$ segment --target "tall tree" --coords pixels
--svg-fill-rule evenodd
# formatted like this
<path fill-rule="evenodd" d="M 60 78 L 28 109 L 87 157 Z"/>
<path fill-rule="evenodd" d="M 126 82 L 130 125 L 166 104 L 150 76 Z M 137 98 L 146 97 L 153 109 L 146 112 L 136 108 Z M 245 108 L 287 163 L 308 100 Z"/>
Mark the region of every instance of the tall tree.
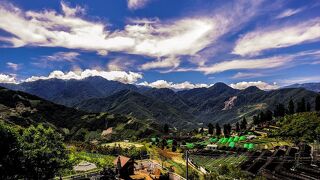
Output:
<path fill-rule="evenodd" d="M 285 106 L 283 104 L 279 103 L 280 104 L 276 105 L 276 107 L 274 111 L 274 117 L 277 117 L 275 118 L 280 117 L 284 117 L 284 116 L 286 112 Z"/>
<path fill-rule="evenodd" d="M 213 124 L 209 123 L 208 126 L 208 133 L 212 135 L 213 133 L 214 128 Z"/>
<path fill-rule="evenodd" d="M 259 114 L 259 122 L 262 123 L 266 122 L 266 117 L 264 112 L 262 110 Z"/>
<path fill-rule="evenodd" d="M 306 105 L 305 98 L 302 98 L 300 102 L 297 103 L 297 112 L 306 112 Z"/>
<path fill-rule="evenodd" d="M 239 122 L 236 122 L 236 132 L 239 132 L 240 130 L 240 126 Z"/>
<path fill-rule="evenodd" d="M 307 101 L 306 107 L 306 111 L 309 112 L 311 111 L 311 104 L 308 102 Z"/>
<path fill-rule="evenodd" d="M 265 112 L 265 121 L 271 121 L 273 116 L 273 115 L 272 111 L 268 110 Z"/>
<path fill-rule="evenodd" d="M 164 124 L 164 133 L 167 134 L 169 133 L 169 125 L 168 124 Z"/>
<path fill-rule="evenodd" d="M 317 96 L 315 100 L 315 109 L 316 111 L 320 111 L 320 95 L 317 95 Z"/>
<path fill-rule="evenodd" d="M 224 124 L 223 127 L 224 136 L 228 137 L 230 135 L 230 131 L 229 126 L 231 125 L 227 124 Z"/>
<path fill-rule="evenodd" d="M 255 125 L 259 125 L 260 124 L 260 120 L 259 115 L 255 115 L 254 117 L 253 115 L 253 124 Z"/>
<path fill-rule="evenodd" d="M 199 133 L 201 134 L 205 133 L 204 132 L 203 126 L 201 129 L 200 127 Z"/>
<path fill-rule="evenodd" d="M 221 134 L 221 128 L 219 124 L 220 123 L 216 123 L 215 127 L 216 131 L 216 136 L 220 136 Z"/>
<path fill-rule="evenodd" d="M 288 110 L 289 110 L 289 114 L 294 114 L 295 112 L 295 108 L 293 100 L 292 99 L 289 101 Z"/>
<path fill-rule="evenodd" d="M 22 145 L 23 153 L 25 157 L 24 164 L 25 162 L 25 169 L 26 177 L 32 179 L 50 179 L 54 177 L 61 169 L 65 169 L 68 165 L 68 158 L 67 151 L 63 143 L 61 134 L 55 132 L 52 128 L 46 128 L 41 125 L 36 126 L 38 127 L 30 126 L 29 128 L 25 129 L 22 135 Z"/>
<path fill-rule="evenodd" d="M 247 121 L 245 117 L 244 116 L 241 122 L 240 127 L 240 128 L 242 131 L 247 129 Z"/>

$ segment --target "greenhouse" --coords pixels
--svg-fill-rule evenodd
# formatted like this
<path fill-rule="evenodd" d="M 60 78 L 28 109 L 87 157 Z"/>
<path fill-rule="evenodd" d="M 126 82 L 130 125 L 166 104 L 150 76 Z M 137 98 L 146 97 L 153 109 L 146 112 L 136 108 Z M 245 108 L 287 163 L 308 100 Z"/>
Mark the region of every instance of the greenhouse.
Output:
<path fill-rule="evenodd" d="M 212 143 L 214 143 L 218 141 L 217 138 L 211 138 L 208 140 Z"/>
<path fill-rule="evenodd" d="M 234 142 L 230 142 L 229 145 L 229 147 L 234 148 L 235 147 L 235 143 Z"/>
<path fill-rule="evenodd" d="M 170 145 L 174 144 L 173 143 L 173 141 L 174 140 L 171 139 L 167 140 L 167 144 Z"/>
<path fill-rule="evenodd" d="M 192 143 L 186 143 L 186 147 L 189 149 L 192 149 L 196 146 Z"/>
<path fill-rule="evenodd" d="M 238 139 L 241 141 L 245 141 L 247 139 L 246 136 L 242 136 Z"/>

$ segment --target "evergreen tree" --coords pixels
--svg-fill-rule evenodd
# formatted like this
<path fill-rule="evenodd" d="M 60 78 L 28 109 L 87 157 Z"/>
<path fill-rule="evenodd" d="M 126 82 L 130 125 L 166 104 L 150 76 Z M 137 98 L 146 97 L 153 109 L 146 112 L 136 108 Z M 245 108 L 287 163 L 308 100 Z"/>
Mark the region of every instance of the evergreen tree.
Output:
<path fill-rule="evenodd" d="M 302 98 L 301 103 L 301 112 L 306 112 L 306 103 L 305 98 Z"/>
<path fill-rule="evenodd" d="M 243 131 L 247 129 L 247 122 L 245 117 L 244 116 L 241 122 L 240 127 L 241 131 Z"/>
<path fill-rule="evenodd" d="M 232 127 L 228 122 L 227 127 L 229 134 L 231 134 L 232 128 Z"/>
<path fill-rule="evenodd" d="M 239 122 L 236 122 L 236 132 L 240 132 L 240 126 Z"/>
<path fill-rule="evenodd" d="M 263 111 L 262 110 L 259 114 L 259 122 L 262 123 L 266 122 L 266 117 Z"/>
<path fill-rule="evenodd" d="M 315 109 L 316 111 L 320 111 L 320 95 L 317 95 L 315 102 Z"/>
<path fill-rule="evenodd" d="M 311 111 L 311 104 L 308 102 L 307 101 L 306 107 L 306 111 L 309 112 Z"/>
<path fill-rule="evenodd" d="M 302 98 L 300 102 L 297 103 L 297 108 L 296 112 L 306 112 L 306 107 L 305 98 Z"/>
<path fill-rule="evenodd" d="M 294 114 L 295 112 L 295 108 L 293 100 L 292 99 L 289 101 L 288 110 L 289 110 L 289 114 Z"/>
<path fill-rule="evenodd" d="M 273 115 L 272 111 L 268 110 L 265 112 L 265 121 L 271 121 L 273 116 Z"/>
<path fill-rule="evenodd" d="M 285 106 L 284 105 L 280 103 L 281 104 L 276 105 L 276 107 L 274 111 L 274 117 L 284 117 L 284 116 L 286 112 Z"/>
<path fill-rule="evenodd" d="M 229 129 L 228 124 L 224 124 L 223 127 L 224 136 L 228 137 L 230 134 L 230 133 Z"/>
<path fill-rule="evenodd" d="M 215 127 L 216 131 L 216 136 L 220 136 L 221 134 L 221 128 L 219 124 L 220 123 L 216 123 Z"/>
<path fill-rule="evenodd" d="M 203 134 L 204 132 L 203 126 L 199 131 L 200 134 Z"/>
<path fill-rule="evenodd" d="M 164 124 L 164 133 L 167 134 L 169 133 L 169 125 L 168 124 Z"/>
<path fill-rule="evenodd" d="M 257 116 L 253 116 L 253 124 L 255 125 L 259 125 L 260 124 L 260 120 L 259 115 Z"/>
<path fill-rule="evenodd" d="M 214 127 L 210 122 L 208 125 L 208 133 L 212 135 L 213 133 Z"/>

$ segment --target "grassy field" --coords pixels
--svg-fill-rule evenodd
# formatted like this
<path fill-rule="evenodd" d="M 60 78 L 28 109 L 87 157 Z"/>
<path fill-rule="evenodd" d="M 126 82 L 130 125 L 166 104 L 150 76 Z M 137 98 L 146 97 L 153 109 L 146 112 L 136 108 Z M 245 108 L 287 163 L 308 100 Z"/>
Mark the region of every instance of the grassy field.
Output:
<path fill-rule="evenodd" d="M 128 148 L 133 146 L 137 148 L 140 148 L 144 146 L 143 144 L 130 142 L 113 142 L 111 143 L 106 143 L 101 145 L 104 146 L 110 146 L 108 147 L 120 146 L 122 148 Z"/>
<path fill-rule="evenodd" d="M 71 152 L 70 155 L 70 159 L 73 165 L 75 165 L 81 162 L 81 161 L 85 161 L 90 162 L 96 164 L 98 168 L 102 168 L 107 166 L 109 167 L 113 167 L 113 162 L 116 157 L 115 156 L 105 155 L 94 153 L 90 153 L 82 151 L 80 152 Z"/>
<path fill-rule="evenodd" d="M 195 155 L 191 155 L 190 158 L 193 162 L 195 164 L 203 167 L 209 171 L 213 172 L 217 171 L 218 168 L 224 165 L 233 165 L 238 166 L 241 162 L 245 161 L 246 157 L 244 155 L 236 156 L 230 156 L 217 158 L 213 158 L 206 156 Z"/>

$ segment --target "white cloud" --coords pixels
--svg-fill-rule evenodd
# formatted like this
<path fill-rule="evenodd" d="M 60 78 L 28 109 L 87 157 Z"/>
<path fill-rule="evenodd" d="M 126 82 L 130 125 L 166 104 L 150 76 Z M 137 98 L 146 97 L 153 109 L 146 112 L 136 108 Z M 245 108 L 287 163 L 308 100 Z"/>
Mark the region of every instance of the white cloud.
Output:
<path fill-rule="evenodd" d="M 237 73 L 233 76 L 231 77 L 234 79 L 251 78 L 252 78 L 264 76 L 264 74 L 260 73 L 247 73 L 239 72 Z"/>
<path fill-rule="evenodd" d="M 266 90 L 271 90 L 279 88 L 279 86 L 275 83 L 271 84 L 261 81 L 252 82 L 248 82 L 242 81 L 244 82 L 239 82 L 234 84 L 230 84 L 230 88 L 231 87 L 235 89 L 243 89 L 247 88 L 251 86 L 255 86 L 259 88 L 259 89 Z"/>
<path fill-rule="evenodd" d="M 107 65 L 107 69 L 110 71 L 124 71 L 130 69 L 128 68 L 134 66 L 134 61 L 126 58 L 122 58 L 120 57 L 118 58 L 117 58 L 110 60 L 108 64 Z"/>
<path fill-rule="evenodd" d="M 7 62 L 6 64 L 8 68 L 10 68 L 15 71 L 19 70 L 21 67 L 21 65 L 19 64 L 14 63 L 10 62 Z"/>
<path fill-rule="evenodd" d="M 320 39 L 320 17 L 315 19 L 311 20 L 305 22 L 283 27 L 278 27 L 266 28 L 254 31 L 249 33 L 245 35 L 236 42 L 236 45 L 233 51 L 234 54 L 238 54 L 243 56 L 246 55 L 255 55 L 260 53 L 261 51 L 274 48 L 281 48 L 299 44 L 312 41 L 316 41 Z"/>
<path fill-rule="evenodd" d="M 119 81 L 119 82 L 131 84 L 135 82 L 143 77 L 142 74 L 133 72 L 115 71 L 102 71 L 86 69 L 87 70 L 75 72 L 72 71 L 65 73 L 61 71 L 54 71 L 49 74 L 49 76 L 33 76 L 25 80 L 25 82 L 30 82 L 40 80 L 55 79 L 53 78 L 65 80 L 74 79 L 75 79 L 79 80 L 84 79 L 89 77 L 98 76 L 102 77 L 108 80 Z"/>
<path fill-rule="evenodd" d="M 279 19 L 292 16 L 302 11 L 303 10 L 304 10 L 303 8 L 300 8 L 296 9 L 288 9 L 282 12 L 277 16 L 276 15 L 276 19 Z"/>
<path fill-rule="evenodd" d="M 142 65 L 141 68 L 141 69 L 146 70 L 160 68 L 174 68 L 178 67 L 180 63 L 180 59 L 175 57 L 170 57 L 166 58 L 155 61 L 148 62 Z"/>
<path fill-rule="evenodd" d="M 0 83 L 17 83 L 17 82 L 14 76 L 3 74 L 0 73 Z"/>
<path fill-rule="evenodd" d="M 316 82 L 320 82 L 320 76 L 316 76 L 318 75 L 314 76 L 304 76 L 292 78 L 286 79 L 279 79 L 279 83 L 283 86 L 285 86 L 298 83 L 305 83 Z"/>
<path fill-rule="evenodd" d="M 54 61 L 58 62 L 63 61 L 74 62 L 72 61 L 78 60 L 78 56 L 80 56 L 80 54 L 76 52 L 57 52 L 52 55 L 46 56 L 42 56 L 41 59 L 43 60 L 50 61 Z"/>
<path fill-rule="evenodd" d="M 212 85 L 204 84 L 193 84 L 187 81 L 181 83 L 177 83 L 169 82 L 165 80 L 158 80 L 151 83 L 145 82 L 147 81 L 137 84 L 139 85 L 146 86 L 154 88 L 166 88 L 180 90 L 186 89 L 201 88 L 207 88 L 211 86 Z"/>
<path fill-rule="evenodd" d="M 151 0 L 127 0 L 128 6 L 129 9 L 134 10 L 142 8 Z"/>
<path fill-rule="evenodd" d="M 230 70 L 243 69 L 267 69 L 279 67 L 293 60 L 293 58 L 289 56 L 280 56 L 278 57 L 274 57 L 258 59 L 241 59 L 237 60 L 225 61 L 211 65 L 204 66 L 193 69 L 181 69 L 181 71 L 193 71 L 200 71 L 205 73 L 206 74 L 212 74 Z"/>
<path fill-rule="evenodd" d="M 0 40 L 12 44 L 13 47 L 20 47 L 28 45 L 32 46 L 63 47 L 73 49 L 80 49 L 84 50 L 95 51 L 99 54 L 104 55 L 111 51 L 124 52 L 155 57 L 186 55 L 193 55 L 205 47 L 224 33 L 226 28 L 231 23 L 223 17 L 212 18 L 204 17 L 199 17 L 179 19 L 174 21 L 166 21 L 165 23 L 158 21 L 151 23 L 131 22 L 125 26 L 124 30 L 118 30 L 112 31 L 108 30 L 107 25 L 101 22 L 95 22 L 86 20 L 75 15 L 80 11 L 78 7 L 72 8 L 62 2 L 63 11 L 63 15 L 53 10 L 35 11 L 24 11 L 12 5 L 8 5 L 0 4 L 0 28 L 14 35 L 10 37 L 0 37 Z"/>
<path fill-rule="evenodd" d="M 69 7 L 69 5 L 68 5 L 64 2 L 62 0 L 61 5 L 61 6 L 63 13 L 67 16 L 76 16 L 78 14 L 83 14 L 85 13 L 85 9 L 79 6 L 77 6 L 74 8 Z"/>

